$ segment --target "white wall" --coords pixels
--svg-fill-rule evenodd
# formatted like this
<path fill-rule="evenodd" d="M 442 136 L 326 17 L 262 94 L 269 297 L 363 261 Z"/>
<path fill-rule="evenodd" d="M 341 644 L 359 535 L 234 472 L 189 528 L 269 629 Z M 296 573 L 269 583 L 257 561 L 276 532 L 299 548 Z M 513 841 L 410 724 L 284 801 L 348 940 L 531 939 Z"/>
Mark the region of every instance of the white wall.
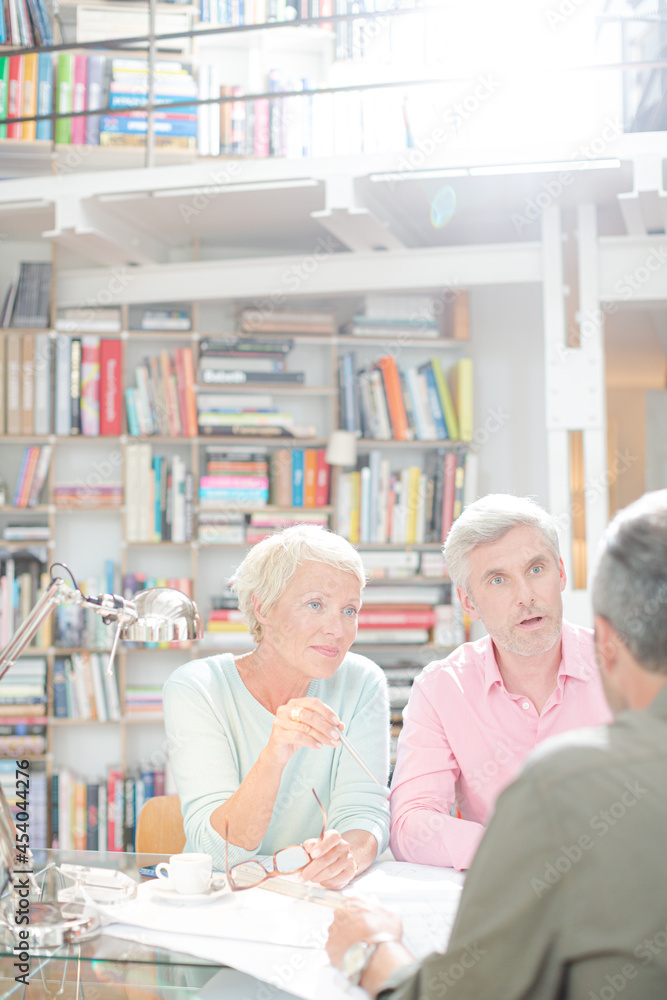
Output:
<path fill-rule="evenodd" d="M 547 505 L 547 481 L 544 355 L 541 287 L 534 285 L 520 286 L 496 286 L 473 289 L 470 298 L 471 355 L 474 361 L 475 423 L 476 442 L 473 446 L 479 457 L 479 496 L 495 491 L 530 496 Z"/>

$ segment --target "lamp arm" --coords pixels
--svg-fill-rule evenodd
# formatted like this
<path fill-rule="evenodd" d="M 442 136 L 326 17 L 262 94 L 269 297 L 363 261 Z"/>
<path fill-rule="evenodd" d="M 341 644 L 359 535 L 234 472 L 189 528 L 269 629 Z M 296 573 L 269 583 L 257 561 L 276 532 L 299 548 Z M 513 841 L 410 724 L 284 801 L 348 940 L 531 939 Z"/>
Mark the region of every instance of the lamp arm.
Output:
<path fill-rule="evenodd" d="M 64 604 L 74 604 L 94 611 L 103 617 L 105 623 L 118 622 L 117 636 L 122 629 L 136 620 L 137 616 L 133 603 L 119 596 L 106 594 L 99 597 L 87 597 L 60 578 L 55 578 L 18 628 L 0 655 L 0 680 L 13 665 L 30 642 L 43 622 L 57 606 Z"/>
<path fill-rule="evenodd" d="M 44 621 L 58 605 L 65 603 L 74 603 L 73 599 L 78 592 L 60 578 L 55 578 L 36 603 L 29 614 L 19 626 L 7 645 L 0 655 L 0 679 L 12 667 Z"/>

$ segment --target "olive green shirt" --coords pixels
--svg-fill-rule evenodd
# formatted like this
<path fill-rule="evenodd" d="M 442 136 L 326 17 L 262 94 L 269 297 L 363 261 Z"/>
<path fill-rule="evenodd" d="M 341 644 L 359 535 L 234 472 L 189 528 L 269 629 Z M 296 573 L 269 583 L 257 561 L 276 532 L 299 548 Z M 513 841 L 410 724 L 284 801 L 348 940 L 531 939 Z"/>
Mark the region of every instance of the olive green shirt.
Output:
<path fill-rule="evenodd" d="M 504 791 L 468 874 L 447 954 L 432 954 L 423 962 L 394 971 L 381 993 L 383 1000 L 612 1000 L 665 1000 L 667 996 L 667 688 L 663 688 L 648 710 L 623 713 L 612 725 L 562 734 L 538 748 L 517 781 Z"/>

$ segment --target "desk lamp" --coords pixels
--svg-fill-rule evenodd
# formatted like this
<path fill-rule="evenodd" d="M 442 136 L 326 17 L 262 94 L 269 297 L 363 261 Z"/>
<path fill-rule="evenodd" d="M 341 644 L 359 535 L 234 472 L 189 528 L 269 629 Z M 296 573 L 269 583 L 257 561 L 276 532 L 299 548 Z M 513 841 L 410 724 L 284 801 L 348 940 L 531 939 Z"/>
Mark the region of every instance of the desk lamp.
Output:
<path fill-rule="evenodd" d="M 92 610 L 101 616 L 105 624 L 117 623 L 106 674 L 111 675 L 116 650 L 120 638 L 138 642 L 184 641 L 202 638 L 203 632 L 202 620 L 196 604 L 185 594 L 172 588 L 152 588 L 138 592 L 131 601 L 114 594 L 104 594 L 94 597 L 82 594 L 70 570 L 60 562 L 50 566 L 51 583 L 0 654 L 0 680 L 14 664 L 42 624 L 57 606 L 68 604 Z M 13 876 L 17 869 L 32 870 L 32 854 L 19 848 L 20 853 L 28 859 L 28 863 L 16 864 L 17 834 L 10 808 L 0 786 L 0 925 L 15 932 L 15 918 L 21 899 Z M 31 900 L 30 933 L 35 945 L 50 946 L 60 941 L 74 940 L 83 927 L 89 927 L 89 918 L 81 924 L 74 919 L 72 908 L 32 902 L 40 898 L 40 890 L 32 872 L 20 875 L 29 882 Z M 62 566 L 71 577 L 72 586 L 52 573 L 56 566 Z"/>

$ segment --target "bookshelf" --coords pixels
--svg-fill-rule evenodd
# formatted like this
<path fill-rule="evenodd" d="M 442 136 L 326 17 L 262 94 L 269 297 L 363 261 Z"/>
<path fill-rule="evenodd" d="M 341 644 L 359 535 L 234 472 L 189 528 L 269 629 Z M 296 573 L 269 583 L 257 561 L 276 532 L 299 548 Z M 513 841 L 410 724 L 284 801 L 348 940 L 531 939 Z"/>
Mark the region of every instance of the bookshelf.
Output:
<path fill-rule="evenodd" d="M 277 410 L 289 409 L 297 424 L 311 424 L 315 436 L 305 438 L 221 437 L 200 433 L 190 436 L 161 433 L 136 437 L 128 433 L 127 407 L 122 403 L 119 433 L 99 435 L 84 434 L 2 435 L 0 444 L 7 461 L 8 485 L 13 492 L 25 448 L 46 447 L 53 449 L 46 482 L 35 506 L 18 509 L 9 503 L 0 508 L 0 526 L 17 523 L 48 525 L 48 538 L 41 543 L 44 561 L 61 560 L 69 564 L 81 582 L 98 575 L 98 593 L 110 587 L 100 577 L 106 561 L 107 582 L 113 575 L 115 592 L 121 592 L 130 575 L 186 588 L 188 581 L 206 619 L 214 597 L 245 553 L 246 544 L 213 542 L 198 537 L 198 521 L 204 520 L 205 509 L 197 501 L 197 485 L 206 471 L 207 449 L 231 447 L 264 450 L 268 461 L 279 449 L 324 451 L 331 431 L 340 426 L 338 360 L 351 347 L 360 352 L 359 364 L 368 364 L 384 349 L 377 337 L 353 337 L 336 332 L 339 320 L 364 301 L 344 297 L 322 300 L 331 320 L 331 333 L 292 333 L 288 368 L 306 372 L 304 384 L 212 387 L 235 399 L 253 392 L 271 396 Z M 53 676 L 63 657 L 105 660 L 100 646 L 47 644 L 30 652 L 46 657 L 48 672 L 47 731 L 48 749 L 44 759 L 47 776 L 59 771 L 63 762 L 74 768 L 83 745 L 89 750 L 85 776 L 89 781 L 113 762 L 123 771 L 165 759 L 161 712 L 128 712 L 123 708 L 128 691 L 142 685 L 155 688 L 184 660 L 230 649 L 212 641 L 212 634 L 195 646 L 177 649 L 120 649 L 116 659 L 120 709 L 119 717 L 102 721 L 57 716 L 53 691 Z M 153 457 L 179 458 L 193 482 L 192 530 L 184 540 L 131 539 L 129 499 L 134 476 L 129 460 L 136 446 L 149 447 Z M 217 339 L 232 340 L 235 318 L 243 302 L 190 302 L 186 308 L 191 330 L 136 330 L 142 309 L 141 305 L 122 305 L 118 329 L 93 335 L 119 344 L 123 389 L 133 384 L 136 371 L 146 357 L 190 349 L 204 363 L 201 345 Z M 241 507 L 244 520 L 251 523 L 254 515 L 300 520 L 312 513 L 328 526 L 336 528 L 338 469 L 332 469 L 327 501 L 312 508 L 274 501 Z M 449 646 L 412 641 L 369 644 L 361 634 L 356 648 L 389 668 L 417 659 L 425 662 L 446 652 Z M 362 463 L 370 452 L 385 448 L 396 468 L 420 462 L 435 447 L 452 447 L 457 442 L 357 439 Z M 439 338 L 419 338 L 403 349 L 420 361 L 437 353 L 445 368 L 467 350 L 467 342 Z M 66 332 L 54 328 L 65 314 L 56 301 L 50 332 L 53 371 L 52 402 L 55 416 L 58 406 L 56 357 L 58 338 L 85 338 L 86 326 Z M 438 600 L 449 601 L 445 580 L 413 572 L 414 580 L 371 580 L 368 593 L 384 581 L 399 598 L 402 583 L 413 588 L 440 587 Z M 123 505 L 110 505 L 99 495 L 91 505 L 77 502 L 76 484 L 84 500 L 97 489 L 124 484 Z M 406 542 L 360 542 L 362 554 L 404 553 Z M 440 543 L 413 540 L 406 545 L 410 552 L 438 554 Z M 241 333 L 256 342 L 279 337 L 278 333 Z M 238 507 L 221 505 L 213 513 L 238 512 Z M 9 334 L 28 332 L 11 328 L 0 333 L 5 344 Z M 405 683 L 394 692 L 397 703 L 405 696 Z M 239 652 L 251 646 L 238 640 L 231 648 Z M 9 551 L 20 548 L 20 542 L 7 543 Z M 70 483 L 70 493 L 59 492 Z"/>

